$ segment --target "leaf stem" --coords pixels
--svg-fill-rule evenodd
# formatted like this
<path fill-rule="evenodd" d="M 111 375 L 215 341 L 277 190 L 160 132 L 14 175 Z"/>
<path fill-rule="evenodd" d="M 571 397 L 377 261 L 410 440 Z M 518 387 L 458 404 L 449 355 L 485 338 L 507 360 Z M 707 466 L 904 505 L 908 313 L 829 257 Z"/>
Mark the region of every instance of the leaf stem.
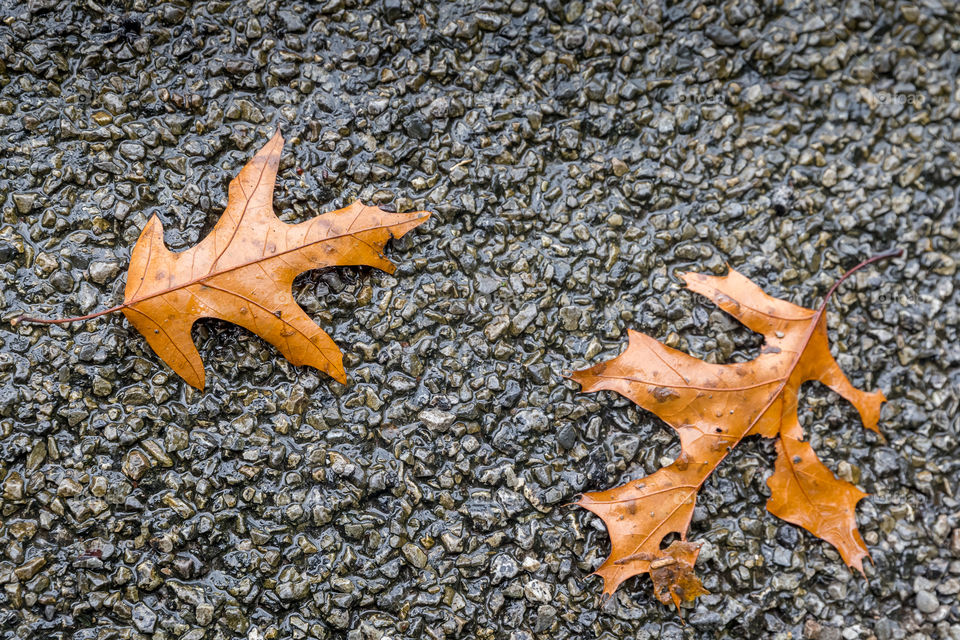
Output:
<path fill-rule="evenodd" d="M 821 305 L 821 312 L 825 309 L 831 298 L 840 285 L 856 272 L 862 268 L 872 263 L 882 260 L 901 256 L 903 253 L 903 249 L 898 248 L 877 254 L 861 262 L 849 270 L 834 283 L 827 293 Z"/>
<path fill-rule="evenodd" d="M 82 316 L 63 318 L 41 318 L 22 315 L 10 320 L 11 326 L 16 326 L 21 323 L 44 324 L 64 324 L 72 322 L 83 321 L 95 318 L 122 310 L 128 306 L 127 304 L 121 304 L 110 308 Z"/>

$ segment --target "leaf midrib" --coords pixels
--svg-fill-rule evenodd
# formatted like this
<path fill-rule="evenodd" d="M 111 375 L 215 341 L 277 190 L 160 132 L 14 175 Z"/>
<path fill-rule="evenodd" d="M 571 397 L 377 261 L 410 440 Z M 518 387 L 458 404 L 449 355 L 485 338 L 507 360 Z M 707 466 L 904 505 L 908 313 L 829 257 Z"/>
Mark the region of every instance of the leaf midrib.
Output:
<path fill-rule="evenodd" d="M 394 224 L 373 226 L 363 229 L 336 234 L 267 256 L 250 260 L 216 272 L 209 272 L 202 276 L 162 290 L 134 298 L 118 306 L 117 310 L 131 307 L 147 300 L 166 295 L 206 281 L 219 276 L 262 262 L 298 251 L 322 243 L 349 236 L 355 237 L 355 234 L 371 231 L 383 228 L 390 228 L 426 218 L 422 216 L 413 220 L 407 220 Z M 369 246 L 369 244 L 356 237 L 356 239 Z M 378 251 L 379 256 L 383 257 L 382 253 Z M 200 248 L 198 245 L 192 249 Z"/>

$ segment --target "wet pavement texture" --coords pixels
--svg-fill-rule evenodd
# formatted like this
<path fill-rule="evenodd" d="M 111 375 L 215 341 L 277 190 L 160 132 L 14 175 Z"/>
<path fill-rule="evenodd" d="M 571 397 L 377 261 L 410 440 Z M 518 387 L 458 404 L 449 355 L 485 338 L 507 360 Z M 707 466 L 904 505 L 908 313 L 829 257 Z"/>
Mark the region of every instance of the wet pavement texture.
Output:
<path fill-rule="evenodd" d="M 958 238 L 960 154 L 960 9 L 947 1 L 751 2 L 461 2 L 195 2 L 0 0 L 0 315 L 0 638 L 345 638 L 350 640 L 416 638 L 809 638 L 822 640 L 960 638 L 960 509 L 958 505 Z M 711 594 L 677 613 L 655 601 L 647 578 L 630 580 L 602 607 L 596 569 L 610 548 L 600 519 L 568 505 L 582 491 L 608 488 L 651 473 L 677 455 L 677 438 L 661 421 L 611 393 L 584 395 L 562 373 L 618 354 L 631 327 L 712 362 L 744 361 L 759 353 L 759 338 L 680 285 L 680 271 L 723 273 L 729 263 L 774 295 L 812 308 L 845 268 L 895 245 L 906 255 L 864 270 L 841 288 L 827 316 L 834 355 L 855 385 L 887 393 L 880 438 L 862 428 L 854 408 L 819 384 L 805 385 L 799 414 L 809 439 L 827 466 L 871 495 L 859 504 L 857 521 L 873 557 L 865 580 L 848 569 L 828 544 L 764 511 L 774 444 L 752 438 L 740 445 L 701 491 L 690 537 L 704 543 L 697 568 Z M 279 125 L 287 139 L 275 199 L 278 214 L 292 223 L 359 199 L 395 210 L 430 209 L 430 221 L 387 247 L 397 274 L 350 267 L 310 272 L 295 281 L 295 298 L 344 350 L 349 385 L 288 364 L 268 344 L 236 326 L 204 320 L 193 331 L 207 369 L 207 390 L 198 393 L 173 374 L 120 315 L 59 327 L 9 325 L 18 314 L 77 315 L 119 303 L 131 247 L 149 216 L 159 215 L 171 250 L 190 248 L 208 232 L 226 205 L 227 183 Z"/>

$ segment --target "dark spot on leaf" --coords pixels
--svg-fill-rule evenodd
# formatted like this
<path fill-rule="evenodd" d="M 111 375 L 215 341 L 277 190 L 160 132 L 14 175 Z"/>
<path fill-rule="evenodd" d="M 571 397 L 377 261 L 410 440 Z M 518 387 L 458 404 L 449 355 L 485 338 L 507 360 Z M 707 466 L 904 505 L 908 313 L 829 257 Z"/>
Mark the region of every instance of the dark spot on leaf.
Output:
<path fill-rule="evenodd" d="M 655 387 L 651 393 L 658 402 L 665 402 L 671 399 L 679 396 L 679 394 L 673 390 L 667 387 Z"/>
<path fill-rule="evenodd" d="M 720 293 L 716 296 L 716 302 L 719 306 L 725 303 L 731 306 L 735 309 L 739 309 L 741 305 L 737 301 L 730 297 L 724 294 Z"/>

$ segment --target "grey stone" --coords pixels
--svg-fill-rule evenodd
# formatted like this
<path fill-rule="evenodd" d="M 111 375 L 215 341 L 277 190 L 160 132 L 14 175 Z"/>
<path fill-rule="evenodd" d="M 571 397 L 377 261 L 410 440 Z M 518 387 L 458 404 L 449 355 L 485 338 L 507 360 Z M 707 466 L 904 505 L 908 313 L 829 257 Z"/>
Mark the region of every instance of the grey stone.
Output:
<path fill-rule="evenodd" d="M 929 614 L 934 613 L 939 607 L 940 603 L 935 593 L 925 590 L 920 590 L 916 596 L 916 606 L 922 613 Z"/>
<path fill-rule="evenodd" d="M 433 408 L 419 412 L 418 416 L 421 422 L 430 429 L 436 431 L 446 431 L 449 426 L 452 425 L 456 418 L 455 414 Z"/>
<path fill-rule="evenodd" d="M 154 611 L 141 602 L 134 606 L 132 619 L 137 629 L 144 633 L 153 633 L 156 626 L 157 616 Z"/>
<path fill-rule="evenodd" d="M 93 261 L 89 267 L 89 274 L 91 279 L 98 284 L 102 285 L 113 281 L 116 277 L 120 270 L 119 264 L 112 261 L 107 262 L 101 261 Z"/>

